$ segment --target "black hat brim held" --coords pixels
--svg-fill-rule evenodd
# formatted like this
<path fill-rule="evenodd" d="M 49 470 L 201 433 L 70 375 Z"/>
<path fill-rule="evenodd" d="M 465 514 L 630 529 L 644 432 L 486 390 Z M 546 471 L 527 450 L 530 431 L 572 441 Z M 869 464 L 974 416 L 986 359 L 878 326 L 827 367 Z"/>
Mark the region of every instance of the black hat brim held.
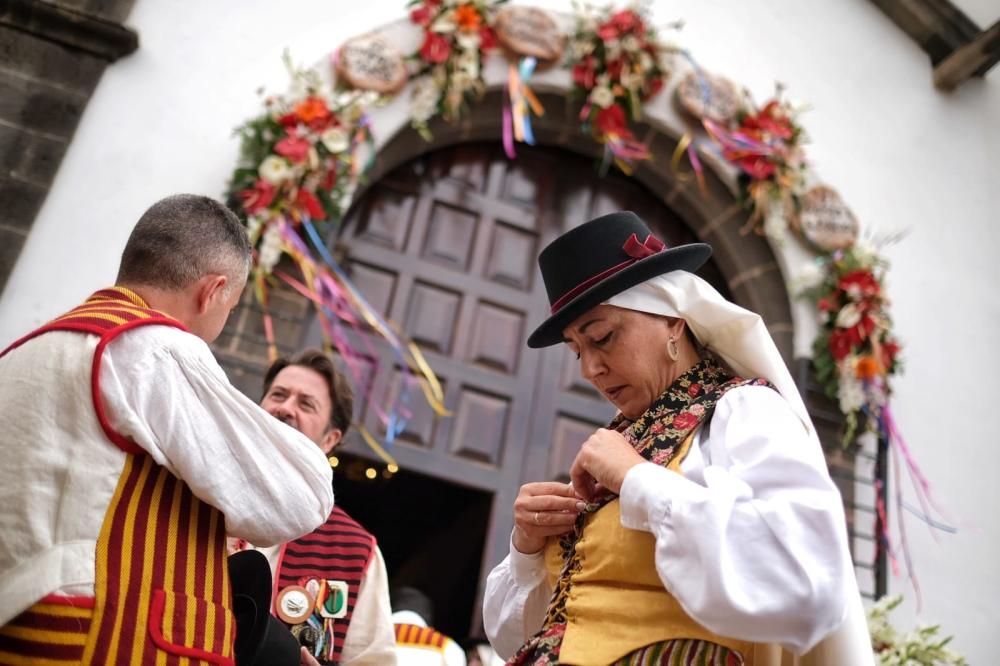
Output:
<path fill-rule="evenodd" d="M 603 216 L 570 230 L 552 242 L 539 256 L 539 264 L 550 301 L 558 305 L 557 310 L 532 332 L 526 344 L 532 348 L 542 348 L 563 342 L 563 330 L 582 314 L 620 293 L 653 277 L 677 270 L 696 272 L 712 255 L 712 247 L 704 243 L 692 243 L 657 251 L 620 268 L 617 263 L 632 261 L 623 244 L 630 242 L 646 243 L 651 234 L 644 222 L 632 212 L 622 211 Z M 609 270 L 613 273 L 573 295 L 566 303 L 560 302 L 579 287 L 573 287 L 577 283 L 586 283 Z"/>

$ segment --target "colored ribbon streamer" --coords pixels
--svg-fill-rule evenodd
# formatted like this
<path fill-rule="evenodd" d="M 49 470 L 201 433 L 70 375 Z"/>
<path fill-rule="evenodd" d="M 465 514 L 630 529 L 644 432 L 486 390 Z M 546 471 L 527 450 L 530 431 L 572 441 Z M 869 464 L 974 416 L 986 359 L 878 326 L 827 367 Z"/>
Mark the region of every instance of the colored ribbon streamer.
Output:
<path fill-rule="evenodd" d="M 538 116 L 544 115 L 544 108 L 528 85 L 530 79 L 537 65 L 537 60 L 533 57 L 521 58 L 519 65 L 510 64 L 508 68 L 508 83 L 504 91 L 503 114 L 503 131 L 502 140 L 506 155 L 511 159 L 516 158 L 515 141 L 535 146 L 535 141 L 531 121 L 531 114 Z"/>

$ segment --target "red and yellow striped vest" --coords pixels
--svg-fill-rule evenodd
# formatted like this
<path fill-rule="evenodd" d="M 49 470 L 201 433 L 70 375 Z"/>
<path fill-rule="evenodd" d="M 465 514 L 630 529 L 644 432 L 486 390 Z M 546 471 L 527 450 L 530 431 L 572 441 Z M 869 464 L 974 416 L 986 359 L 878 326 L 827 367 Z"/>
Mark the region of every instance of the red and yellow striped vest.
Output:
<path fill-rule="evenodd" d="M 48 596 L 0 629 L 0 664 L 65 664 L 138 665 L 213 664 L 232 666 L 235 628 L 226 558 L 224 517 L 218 510 L 195 497 L 186 484 L 155 462 L 143 449 L 111 427 L 102 405 L 99 382 L 102 352 L 116 336 L 143 325 L 165 325 L 184 328 L 179 322 L 149 307 L 140 296 L 118 287 L 95 292 L 85 303 L 14 343 L 0 357 L 35 337 L 51 331 L 70 331 L 99 336 L 91 371 L 91 389 L 98 420 L 110 441 L 127 454 L 125 465 L 106 513 L 97 543 L 94 599 Z"/>
<path fill-rule="evenodd" d="M 433 628 L 410 624 L 394 624 L 396 643 L 400 646 L 412 646 L 436 650 L 444 653 L 446 642 L 450 639 Z"/>
<path fill-rule="evenodd" d="M 375 549 L 375 538 L 339 507 L 335 506 L 326 522 L 313 532 L 283 546 L 278 567 L 273 598 L 277 599 L 279 591 L 291 585 L 300 585 L 311 579 L 341 581 L 347 584 L 348 591 L 346 613 L 343 617 L 331 620 L 314 613 L 314 619 L 321 624 L 333 640 L 326 643 L 320 660 L 326 663 L 340 663 L 344 643 L 357 601 L 361 583 Z"/>

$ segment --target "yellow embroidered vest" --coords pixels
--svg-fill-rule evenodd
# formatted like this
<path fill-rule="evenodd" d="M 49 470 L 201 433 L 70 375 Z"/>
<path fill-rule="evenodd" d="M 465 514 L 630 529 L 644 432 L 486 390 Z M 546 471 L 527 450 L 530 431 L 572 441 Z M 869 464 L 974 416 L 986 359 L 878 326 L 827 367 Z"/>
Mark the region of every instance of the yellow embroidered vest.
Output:
<path fill-rule="evenodd" d="M 754 666 L 755 644 L 716 635 L 700 625 L 685 612 L 679 603 L 664 587 L 655 568 L 655 540 L 652 534 L 623 527 L 620 517 L 620 502 L 617 498 L 587 517 L 583 534 L 575 547 L 582 567 L 573 576 L 571 589 L 566 604 L 567 626 L 560 653 L 560 662 L 577 666 L 605 666 L 643 646 L 679 638 L 708 640 L 736 651 L 743 656 L 745 666 Z M 564 565 L 558 539 L 550 538 L 543 552 L 550 585 L 554 585 Z M 677 471 L 691 444 L 690 436 L 668 468 Z"/>

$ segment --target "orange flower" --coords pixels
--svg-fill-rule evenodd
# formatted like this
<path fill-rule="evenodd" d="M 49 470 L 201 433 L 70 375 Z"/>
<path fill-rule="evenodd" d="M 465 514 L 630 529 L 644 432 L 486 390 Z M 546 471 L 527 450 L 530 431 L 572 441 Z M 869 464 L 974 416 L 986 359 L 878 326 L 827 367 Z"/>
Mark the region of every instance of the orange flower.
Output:
<path fill-rule="evenodd" d="M 310 96 L 294 107 L 294 114 L 304 123 L 309 125 L 317 121 L 325 121 L 330 115 L 330 111 L 323 100 L 314 96 Z"/>
<path fill-rule="evenodd" d="M 467 32 L 478 31 L 482 23 L 482 17 L 478 11 L 470 4 L 461 4 L 455 11 L 455 21 L 460 30 Z"/>
<path fill-rule="evenodd" d="M 857 360 L 855 367 L 855 371 L 857 378 L 864 380 L 871 380 L 881 373 L 881 367 L 877 360 L 872 356 L 863 356 Z"/>

